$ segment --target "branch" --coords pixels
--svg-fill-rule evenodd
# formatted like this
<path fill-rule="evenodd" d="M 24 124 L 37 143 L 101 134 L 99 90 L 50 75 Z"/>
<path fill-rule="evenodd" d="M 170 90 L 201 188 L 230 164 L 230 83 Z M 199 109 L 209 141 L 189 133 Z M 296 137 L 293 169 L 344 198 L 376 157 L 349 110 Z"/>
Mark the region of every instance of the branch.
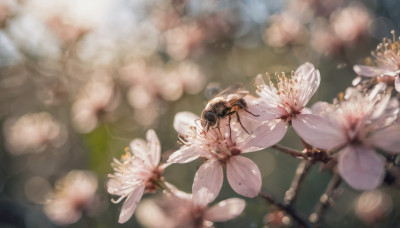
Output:
<path fill-rule="evenodd" d="M 273 148 L 297 158 L 301 158 L 306 160 L 319 161 L 325 163 L 329 162 L 332 159 L 329 152 L 325 150 L 315 149 L 306 149 L 303 151 L 296 150 L 288 147 L 283 146 L 279 144 L 276 144 L 271 147 Z"/>
<path fill-rule="evenodd" d="M 311 223 L 317 224 L 322 216 L 326 209 L 332 201 L 332 197 L 335 189 L 339 186 L 341 182 L 341 178 L 337 172 L 334 172 L 334 174 L 327 187 L 324 193 L 324 194 L 321 195 L 319 203 L 316 207 L 315 211 L 309 216 L 309 219 Z"/>
<path fill-rule="evenodd" d="M 296 150 L 288 147 L 283 146 L 279 144 L 276 144 L 271 147 L 285 153 L 297 158 L 300 158 L 307 159 L 307 155 L 301 151 Z"/>
<path fill-rule="evenodd" d="M 290 188 L 286 191 L 284 199 L 285 204 L 292 206 L 293 206 L 294 203 L 296 199 L 301 186 L 301 184 L 309 170 L 313 164 L 313 161 L 308 160 L 306 161 L 302 161 L 298 166 L 294 177 L 291 184 Z"/>
<path fill-rule="evenodd" d="M 258 195 L 269 203 L 286 212 L 286 214 L 290 215 L 298 224 L 300 227 L 307 228 L 311 228 L 311 226 L 308 222 L 308 221 L 302 218 L 290 205 L 286 205 L 276 201 L 272 195 L 268 193 L 264 192 L 260 192 Z"/>

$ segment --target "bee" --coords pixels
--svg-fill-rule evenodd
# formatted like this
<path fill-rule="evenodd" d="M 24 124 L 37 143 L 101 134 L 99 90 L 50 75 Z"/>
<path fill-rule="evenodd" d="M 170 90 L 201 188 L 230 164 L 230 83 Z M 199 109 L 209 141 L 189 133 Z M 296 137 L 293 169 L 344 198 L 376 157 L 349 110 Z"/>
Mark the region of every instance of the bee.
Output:
<path fill-rule="evenodd" d="M 245 90 L 241 90 L 239 85 L 235 85 L 227 88 L 212 99 L 208 103 L 202 113 L 200 121 L 203 128 L 208 131 L 210 127 L 218 128 L 219 130 L 220 120 L 226 117 L 230 118 L 229 119 L 228 124 L 230 128 L 231 116 L 235 114 L 238 122 L 245 131 L 250 134 L 241 122 L 240 117 L 238 111 L 243 110 L 256 117 L 259 116 L 252 113 L 248 111 L 246 102 L 244 99 L 245 96 L 249 94 L 249 92 Z"/>

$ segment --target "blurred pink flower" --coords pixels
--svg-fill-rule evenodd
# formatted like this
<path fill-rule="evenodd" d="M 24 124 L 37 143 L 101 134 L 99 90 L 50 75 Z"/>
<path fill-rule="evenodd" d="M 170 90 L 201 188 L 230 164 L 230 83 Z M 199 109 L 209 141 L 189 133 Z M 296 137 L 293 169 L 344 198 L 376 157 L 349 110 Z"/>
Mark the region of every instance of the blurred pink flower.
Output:
<path fill-rule="evenodd" d="M 44 207 L 44 211 L 48 218 L 58 225 L 66 225 L 74 223 L 78 221 L 82 215 L 83 212 L 93 209 L 98 184 L 97 179 L 94 174 L 88 171 L 83 171 L 75 170 L 70 172 L 63 178 L 57 181 L 55 190 L 50 195 L 48 201 Z"/>
<path fill-rule="evenodd" d="M 286 45 L 291 45 L 300 44 L 305 42 L 308 36 L 307 31 L 303 23 L 300 19 L 293 15 L 288 13 L 279 14 L 271 16 L 270 21 L 270 25 L 268 29 L 264 33 L 264 39 L 266 43 L 273 47 L 282 47 Z"/>
<path fill-rule="evenodd" d="M 99 70 L 94 73 L 88 81 L 80 90 L 71 110 L 73 123 L 78 132 L 82 133 L 86 133 L 90 132 L 96 128 L 100 121 L 107 117 L 107 114 L 111 113 L 118 107 L 120 100 L 120 93 L 116 88 L 113 79 L 109 76 L 107 72 Z"/>
<path fill-rule="evenodd" d="M 374 63 L 375 61 L 376 66 L 372 66 L 356 65 L 353 68 L 356 73 L 363 76 L 370 77 L 381 77 L 379 78 L 385 77 L 386 81 L 393 83 L 394 80 L 395 89 L 400 93 L 400 76 L 399 78 L 400 70 L 400 41 L 395 39 L 393 36 L 393 41 L 389 39 L 384 39 L 382 43 L 379 44 L 375 53 L 373 53 Z M 392 32 L 392 33 L 394 37 L 394 32 Z M 387 79 L 392 79 L 388 81 Z"/>
<path fill-rule="evenodd" d="M 240 215 L 245 207 L 245 202 L 243 199 L 235 198 L 224 200 L 213 206 L 207 207 L 208 203 L 207 198 L 202 198 L 197 201 L 192 201 L 192 195 L 177 190 L 173 190 L 174 195 L 169 193 L 162 196 L 163 198 L 155 200 L 151 199 L 145 200 L 139 205 L 136 216 L 141 223 L 147 227 L 154 228 L 162 227 L 171 228 L 175 227 L 196 228 L 211 227 L 213 222 L 220 222 L 232 219 Z"/>
<path fill-rule="evenodd" d="M 179 61 L 184 59 L 191 55 L 191 54 L 195 54 L 201 52 L 202 47 L 202 43 L 205 37 L 205 31 L 200 28 L 197 24 L 194 23 L 190 24 L 185 24 L 179 25 L 169 30 L 165 33 L 166 49 L 167 53 L 174 59 Z"/>
<path fill-rule="evenodd" d="M 51 148 L 55 148 L 57 149 L 64 145 L 67 139 L 67 133 L 65 127 L 57 121 L 47 112 L 42 112 L 40 113 L 29 113 L 17 119 L 12 118 L 8 119 L 4 125 L 4 133 L 8 150 L 13 154 L 16 155 L 31 153 L 39 153 Z"/>
<path fill-rule="evenodd" d="M 143 60 L 130 61 L 127 65 L 120 69 L 121 84 L 124 86 L 128 85 L 129 89 L 127 95 L 129 104 L 134 108 L 134 117 L 137 122 L 143 126 L 147 126 L 154 123 L 159 115 L 162 111 L 164 105 L 164 101 L 175 101 L 182 97 L 184 93 L 195 94 L 201 91 L 205 84 L 206 79 L 199 66 L 193 62 L 187 60 L 172 64 L 165 65 L 154 60 L 150 63 Z"/>
<path fill-rule="evenodd" d="M 350 6 L 342 9 L 336 10 L 331 16 L 330 20 L 332 29 L 339 38 L 346 42 L 355 42 L 366 36 L 368 33 L 368 27 L 371 21 L 371 17 L 363 5 L 359 4 L 354 4 Z"/>
<path fill-rule="evenodd" d="M 310 32 L 312 35 L 311 40 L 311 44 L 314 49 L 318 52 L 325 55 L 340 55 L 343 50 L 345 46 L 345 42 L 334 34 L 329 27 L 328 21 L 324 19 L 319 19 L 314 22 Z"/>
<path fill-rule="evenodd" d="M 302 126 L 303 120 L 318 121 L 319 117 L 309 113 L 310 111 L 304 107 L 316 91 L 320 83 L 320 75 L 319 70 L 315 69 L 312 63 L 305 63 L 298 68 L 292 75 L 290 79 L 283 75 L 277 77 L 278 81 L 276 85 L 275 85 L 270 81 L 269 85 L 266 85 L 260 74 L 256 79 L 257 93 L 260 97 L 256 107 L 259 110 L 254 112 L 260 115 L 259 120 L 270 123 L 273 127 L 274 131 L 268 131 L 265 129 L 258 129 L 252 134 L 256 135 L 261 134 L 267 135 L 270 137 L 275 137 L 275 143 L 280 141 L 286 133 L 290 121 L 295 131 L 304 139 L 307 133 L 303 131 Z"/>
<path fill-rule="evenodd" d="M 244 140 L 245 134 L 241 126 L 238 126 L 237 122 L 231 121 L 230 128 L 226 118 L 221 121 L 220 128 L 211 128 L 206 132 L 200 125 L 196 125 L 196 120 L 200 120 L 198 116 L 189 112 L 181 112 L 176 114 L 174 121 L 174 127 L 181 136 L 181 140 L 184 145 L 169 157 L 168 163 L 187 163 L 201 157 L 205 158 L 206 162 L 200 167 L 195 176 L 192 189 L 194 201 L 198 201 L 199 199 L 205 197 L 201 194 L 206 194 L 207 201 L 210 202 L 216 198 L 223 184 L 223 166 L 226 165 L 227 173 L 227 179 L 234 191 L 244 196 L 251 197 L 255 197 L 258 193 L 261 187 L 261 177 L 260 172 L 256 164 L 249 159 L 238 155 L 248 152 L 255 151 L 252 147 L 251 140 Z M 250 129 L 249 121 L 245 120 L 244 112 L 241 116 L 242 124 Z M 251 110 L 250 102 L 247 102 L 249 110 Z"/>
<path fill-rule="evenodd" d="M 355 213 L 358 218 L 365 223 L 371 226 L 375 225 L 377 223 L 382 220 L 392 212 L 393 207 L 393 203 L 391 197 L 383 191 L 375 190 L 367 191 L 361 194 L 357 200 L 355 206 Z"/>
<path fill-rule="evenodd" d="M 161 147 L 156 133 L 152 130 L 148 130 L 146 135 L 147 143 L 141 139 L 134 139 L 130 144 L 131 151 L 122 156 L 121 161 L 114 159 L 112 165 L 114 170 L 114 174 L 109 174 L 109 180 L 107 184 L 109 194 L 121 196 L 116 200 L 112 200 L 113 203 L 117 203 L 126 198 L 121 210 L 119 218 L 119 223 L 125 223 L 131 217 L 144 193 L 149 192 L 155 192 L 163 181 L 162 174 L 167 165 L 160 165 Z"/>
<path fill-rule="evenodd" d="M 347 88 L 344 100 L 333 105 L 322 102 L 317 103 L 312 107 L 313 113 L 318 114 L 323 118 L 317 120 L 304 118 L 298 125 L 303 130 L 305 137 L 303 139 L 313 146 L 323 149 L 343 148 L 339 151 L 338 160 L 338 166 L 339 172 L 344 180 L 352 187 L 359 190 L 369 190 L 378 187 L 381 183 L 384 176 L 384 162 L 381 156 L 375 153 L 374 146 L 388 152 L 395 153 L 400 152 L 400 142 L 398 139 L 400 132 L 400 125 L 395 123 L 399 109 L 398 102 L 394 99 L 390 100 L 390 92 L 384 94 L 385 84 L 381 83 L 376 86 L 369 94 L 362 94 L 354 88 Z"/>

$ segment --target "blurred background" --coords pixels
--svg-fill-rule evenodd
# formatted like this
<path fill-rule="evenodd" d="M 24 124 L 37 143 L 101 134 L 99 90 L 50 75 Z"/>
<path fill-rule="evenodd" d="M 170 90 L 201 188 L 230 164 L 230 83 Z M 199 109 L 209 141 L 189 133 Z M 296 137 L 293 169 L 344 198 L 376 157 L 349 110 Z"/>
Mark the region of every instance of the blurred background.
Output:
<path fill-rule="evenodd" d="M 144 138 L 147 129 L 155 129 L 161 141 L 164 160 L 179 147 L 177 135 L 172 126 L 175 112 L 190 111 L 200 115 L 212 92 L 240 82 L 254 95 L 253 80 L 257 74 L 292 71 L 305 61 L 310 61 L 321 71 L 322 83 L 309 105 L 318 100 L 331 101 L 340 92 L 345 90 L 356 76 L 352 69 L 353 64 L 368 62 L 370 53 L 384 37 L 392 37 L 390 31 L 394 29 L 399 36 L 400 4 L 397 0 L 333 1 L 315 0 L 98 0 L 0 0 L 0 227 L 142 227 L 135 217 L 122 225 L 117 223 L 121 204 L 112 204 L 105 186 L 113 157 L 119 158 L 133 138 Z M 333 207 L 328 209 L 320 227 L 400 227 L 400 168 L 394 166 L 391 185 L 385 184 L 375 191 L 363 193 L 354 191 L 343 182 L 336 193 Z M 257 163 L 263 176 L 263 187 L 281 201 L 291 182 L 299 160 L 271 149 L 244 155 Z M 259 198 L 245 199 L 248 203 L 243 215 L 227 223 L 217 223 L 215 227 L 278 227 L 293 226 L 293 221 L 283 224 L 274 209 Z M 330 171 L 316 164 L 312 168 L 301 189 L 297 204 L 298 211 L 305 219 L 311 214 L 332 175 Z M 187 164 L 170 166 L 165 172 L 166 180 L 185 191 L 190 193 L 194 175 L 202 161 L 197 161 Z M 292 131 L 281 143 L 301 150 L 301 143 Z M 225 181 L 217 201 L 237 196 Z M 49 204 L 49 198 L 59 198 L 56 204 Z"/>

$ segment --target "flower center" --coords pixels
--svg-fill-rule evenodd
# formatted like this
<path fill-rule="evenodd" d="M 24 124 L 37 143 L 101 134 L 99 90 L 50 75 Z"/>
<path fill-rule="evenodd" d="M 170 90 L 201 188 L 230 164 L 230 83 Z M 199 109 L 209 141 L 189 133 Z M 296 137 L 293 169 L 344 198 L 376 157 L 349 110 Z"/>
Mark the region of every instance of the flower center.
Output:
<path fill-rule="evenodd" d="M 164 180 L 163 176 L 162 178 L 163 169 L 159 167 L 158 167 L 153 170 L 152 174 L 145 183 L 145 192 L 151 193 L 155 193 L 157 189 L 158 188 L 159 188 Z"/>
<path fill-rule="evenodd" d="M 236 143 L 232 142 L 230 138 L 224 138 L 218 130 L 213 131 L 213 133 L 210 129 L 209 133 L 208 131 L 205 136 L 208 137 L 207 143 L 208 151 L 210 151 L 213 157 L 220 161 L 222 163 L 226 163 L 229 159 L 230 157 L 238 155 L 242 152 L 238 149 L 236 147 Z M 208 134 L 212 134 L 213 135 L 208 135 Z"/>
<path fill-rule="evenodd" d="M 191 227 L 196 228 L 202 228 L 206 227 L 204 225 L 205 220 L 204 219 L 204 215 L 206 208 L 202 206 L 193 206 L 191 210 L 190 210 L 192 221 Z"/>
<path fill-rule="evenodd" d="M 299 98 L 299 88 L 304 85 L 297 78 L 294 74 L 294 72 L 291 72 L 292 78 L 288 78 L 283 72 L 281 76 L 277 75 L 278 82 L 276 87 L 278 88 L 276 93 L 279 97 L 281 101 L 281 104 L 277 106 L 285 111 L 286 115 L 282 115 L 282 119 L 290 121 L 292 118 L 301 113 L 301 111 L 303 108 L 301 104 L 299 105 L 298 96 Z"/>

